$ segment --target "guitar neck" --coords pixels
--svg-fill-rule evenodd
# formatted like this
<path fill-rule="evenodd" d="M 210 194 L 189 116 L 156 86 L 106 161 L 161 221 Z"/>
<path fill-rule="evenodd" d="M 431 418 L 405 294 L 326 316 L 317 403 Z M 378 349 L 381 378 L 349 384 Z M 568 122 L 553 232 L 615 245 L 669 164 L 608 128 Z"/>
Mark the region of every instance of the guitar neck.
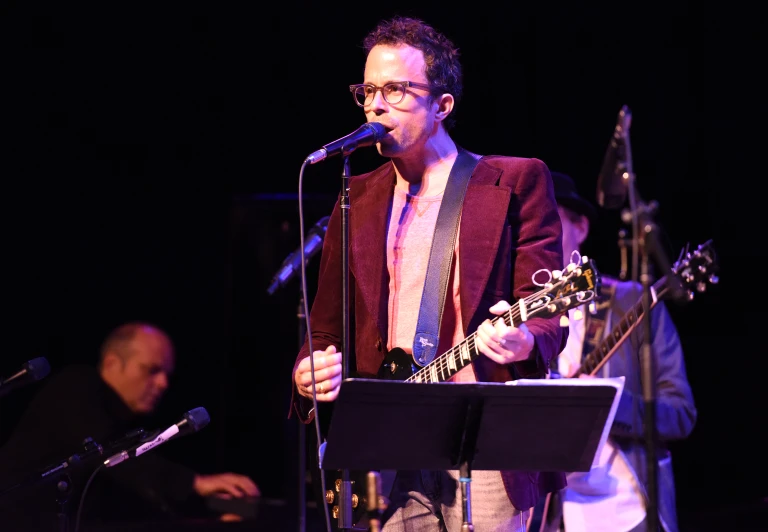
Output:
<path fill-rule="evenodd" d="M 604 337 L 596 348 L 584 357 L 581 366 L 571 377 L 577 377 L 582 374 L 595 375 L 604 365 L 628 336 L 641 322 L 645 314 L 642 296 L 621 319 L 619 323 L 613 327 L 610 334 Z M 652 293 L 656 294 L 652 299 L 649 310 L 654 308 L 668 290 L 668 276 L 664 276 L 652 285 Z"/>
<path fill-rule="evenodd" d="M 538 284 L 544 287 L 536 293 L 519 300 L 504 313 L 491 319 L 494 326 L 500 319 L 509 327 L 518 327 L 532 317 L 549 318 L 563 314 L 569 309 L 592 300 L 598 295 L 600 281 L 599 274 L 587 257 L 580 257 L 581 264 L 571 263 L 561 272 L 550 272 L 548 281 Z M 415 382 L 436 383 L 448 380 L 472 362 L 480 353 L 476 346 L 477 333 L 473 332 L 458 344 L 406 378 L 405 382 Z"/>
<path fill-rule="evenodd" d="M 473 332 L 462 341 L 446 352 L 435 358 L 432 362 L 415 372 L 404 381 L 408 382 L 436 383 L 447 381 L 474 360 L 481 353 L 477 350 L 476 343 L 477 332 Z M 506 313 L 491 320 L 494 324 L 499 320 L 503 320 L 509 326 L 517 327 L 527 319 L 524 303 L 520 303 L 512 307 Z"/>

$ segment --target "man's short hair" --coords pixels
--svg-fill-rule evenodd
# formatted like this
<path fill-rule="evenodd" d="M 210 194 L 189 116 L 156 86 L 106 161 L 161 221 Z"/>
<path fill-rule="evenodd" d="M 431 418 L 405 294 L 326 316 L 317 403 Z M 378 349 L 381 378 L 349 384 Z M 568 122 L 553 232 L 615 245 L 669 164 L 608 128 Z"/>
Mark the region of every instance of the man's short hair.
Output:
<path fill-rule="evenodd" d="M 124 361 L 130 357 L 130 345 L 140 331 L 144 329 L 148 329 L 167 336 L 160 328 L 148 322 L 136 321 L 123 324 L 112 330 L 103 341 L 100 350 L 99 365 L 100 369 L 107 354 L 111 352 L 116 354 Z"/>
<path fill-rule="evenodd" d="M 461 63 L 459 50 L 447 36 L 419 18 L 396 16 L 389 20 L 383 20 L 363 39 L 363 48 L 368 54 L 375 45 L 397 46 L 405 44 L 419 50 L 423 53 L 426 65 L 426 77 L 432 89 L 430 94 L 447 93 L 453 95 L 455 104 L 453 112 L 446 117 L 444 124 L 446 131 L 451 130 L 455 124 L 455 113 L 463 94 L 463 71 Z"/>

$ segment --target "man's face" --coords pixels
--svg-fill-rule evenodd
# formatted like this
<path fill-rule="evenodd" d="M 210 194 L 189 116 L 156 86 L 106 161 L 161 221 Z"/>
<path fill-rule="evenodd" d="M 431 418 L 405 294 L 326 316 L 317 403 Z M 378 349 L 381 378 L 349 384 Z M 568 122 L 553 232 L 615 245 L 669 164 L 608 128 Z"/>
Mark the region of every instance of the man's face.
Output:
<path fill-rule="evenodd" d="M 109 374 L 109 382 L 131 411 L 141 414 L 151 413 L 155 408 L 162 397 L 168 386 L 170 376 L 174 368 L 174 356 L 171 342 L 161 333 L 149 330 L 142 330 L 134 337 L 126 354 L 122 358 L 115 355 L 112 361 L 105 369 Z"/>
<path fill-rule="evenodd" d="M 589 222 L 586 217 L 558 204 L 558 210 L 561 220 L 563 236 L 562 241 L 564 266 L 568 265 L 572 258 L 572 252 L 579 250 L 581 245 L 586 238 L 589 228 Z"/>
<path fill-rule="evenodd" d="M 419 88 L 408 87 L 405 96 L 401 102 L 393 105 L 384 100 L 381 91 L 377 91 L 372 102 L 364 107 L 368 122 L 378 122 L 385 126 L 389 132 L 379 143 L 379 153 L 386 157 L 397 157 L 414 154 L 418 158 L 418 150 L 424 147 L 437 126 L 435 115 L 438 110 L 438 103 L 431 98 L 428 90 Z M 421 51 L 406 45 L 398 46 L 377 45 L 372 48 L 366 60 L 364 82 L 380 87 L 389 82 L 406 81 L 428 84 L 425 72 L 425 60 Z"/>

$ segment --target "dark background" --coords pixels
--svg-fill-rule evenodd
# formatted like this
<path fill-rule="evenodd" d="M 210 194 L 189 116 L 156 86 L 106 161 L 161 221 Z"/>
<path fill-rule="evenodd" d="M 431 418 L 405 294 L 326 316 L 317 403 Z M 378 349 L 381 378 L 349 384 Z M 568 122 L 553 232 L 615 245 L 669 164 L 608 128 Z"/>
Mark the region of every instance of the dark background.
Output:
<path fill-rule="evenodd" d="M 707 512 L 768 497 L 764 439 L 766 350 L 759 335 L 767 317 L 756 280 L 765 251 L 760 221 L 762 168 L 749 161 L 762 152 L 764 98 L 758 82 L 761 42 L 753 14 L 734 3 L 710 13 L 676 0 L 668 2 L 483 4 L 414 3 L 397 11 L 379 3 L 340 3 L 334 6 L 294 3 L 231 10 L 194 3 L 46 6 L 23 12 L 10 7 L 0 19 L 3 48 L 2 156 L 3 344 L 0 375 L 9 376 L 26 360 L 45 355 L 55 370 L 70 362 L 95 361 L 101 340 L 111 328 L 129 319 L 149 319 L 167 330 L 177 343 L 177 373 L 160 413 L 171 420 L 192 407 L 205 406 L 213 419 L 205 431 L 157 450 L 207 471 L 230 469 L 250 474 L 268 497 L 295 499 L 298 452 L 295 420 L 287 420 L 291 369 L 298 342 L 300 286 L 297 280 L 270 297 L 265 290 L 281 261 L 300 244 L 299 193 L 303 199 L 304 230 L 329 213 L 341 182 L 341 157 L 300 170 L 305 156 L 365 122 L 346 86 L 361 81 L 365 57 L 360 42 L 379 19 L 397 13 L 421 16 L 450 36 L 461 50 L 465 69 L 465 95 L 457 110 L 456 142 L 477 153 L 535 157 L 575 178 L 582 193 L 594 200 L 598 172 L 621 105 L 632 110 L 631 145 L 639 194 L 660 204 L 656 221 L 671 261 L 687 243 L 695 246 L 711 238 L 719 258 L 721 282 L 686 306 L 670 305 L 682 338 L 700 419 L 690 438 L 673 446 L 681 512 Z M 624 227 L 618 210 L 603 210 L 586 248 L 602 272 L 618 274 L 618 231 Z M 37 384 L 5 397 L 0 404 L 0 438 L 5 439 Z M 383 161 L 372 148 L 351 155 L 352 173 L 367 171 Z M 307 269 L 310 301 L 316 271 Z"/>

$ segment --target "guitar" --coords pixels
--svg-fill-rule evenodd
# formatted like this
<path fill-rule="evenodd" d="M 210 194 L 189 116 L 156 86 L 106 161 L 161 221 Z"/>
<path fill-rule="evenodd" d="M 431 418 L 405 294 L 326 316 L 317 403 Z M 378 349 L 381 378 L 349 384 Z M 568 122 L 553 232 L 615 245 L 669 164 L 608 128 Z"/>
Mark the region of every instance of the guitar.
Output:
<path fill-rule="evenodd" d="M 689 300 L 693 300 L 695 292 L 705 292 L 708 283 L 717 284 L 719 280 L 716 274 L 718 267 L 711 240 L 700 245 L 693 253 L 688 251 L 687 246 L 681 252 L 680 257 L 671 268 L 671 272 L 661 278 L 652 285 L 651 292 L 654 296 L 650 305 L 651 310 L 671 291 L 670 279 L 678 279 Z M 630 310 L 624 314 L 619 323 L 613 327 L 611 334 L 604 337 L 595 349 L 583 357 L 581 365 L 571 377 L 577 377 L 582 374 L 595 375 L 604 365 L 628 336 L 641 322 L 645 314 L 643 301 L 641 297 Z"/>
<path fill-rule="evenodd" d="M 687 246 L 681 252 L 680 257 L 672 267 L 670 272 L 654 283 L 651 288 L 653 296 L 650 309 L 654 308 L 672 288 L 669 282 L 673 278 L 678 280 L 691 301 L 694 297 L 694 292 L 705 292 L 708 283 L 716 284 L 720 281 L 716 274 L 719 268 L 712 245 L 713 241 L 709 240 L 702 244 L 693 252 L 689 252 Z M 642 296 L 604 338 L 593 351 L 583 357 L 582 365 L 569 377 L 576 378 L 582 374 L 593 376 L 599 371 L 629 335 L 640 323 L 645 314 Z M 539 532 L 549 511 L 552 496 L 550 492 L 535 506 L 529 518 L 528 527 L 532 532 Z"/>
<path fill-rule="evenodd" d="M 589 302 L 598 297 L 601 284 L 600 276 L 592 260 L 583 255 L 577 264 L 572 262 L 564 270 L 550 272 L 548 282 L 543 284 L 541 290 L 519 301 L 503 314 L 492 319 L 492 323 L 502 320 L 509 326 L 519 327 L 524 322 L 534 317 L 549 318 L 565 314 L 569 309 Z M 477 358 L 480 354 L 475 343 L 477 333 L 473 332 L 462 341 L 424 366 L 420 366 L 413 357 L 401 348 L 394 348 L 388 352 L 376 377 L 382 379 L 421 383 L 437 383 L 446 381 Z M 352 486 L 352 518 L 355 529 L 362 527 L 367 514 L 367 501 L 365 495 L 367 471 L 350 471 Z M 324 498 L 334 519 L 339 515 L 338 499 L 341 482 L 340 471 L 325 471 L 327 488 Z"/>

